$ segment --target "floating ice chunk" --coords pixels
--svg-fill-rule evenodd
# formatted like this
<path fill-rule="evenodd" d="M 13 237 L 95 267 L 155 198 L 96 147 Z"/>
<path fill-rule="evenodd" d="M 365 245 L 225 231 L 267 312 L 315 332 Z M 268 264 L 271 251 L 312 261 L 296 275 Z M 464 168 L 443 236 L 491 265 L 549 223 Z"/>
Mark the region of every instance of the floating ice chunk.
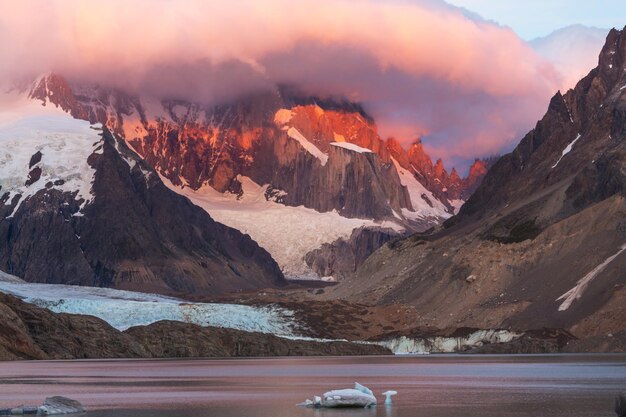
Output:
<path fill-rule="evenodd" d="M 303 407 L 312 407 L 314 406 L 314 402 L 309 399 L 306 399 L 304 402 L 296 404 L 298 405 L 296 406 Z"/>
<path fill-rule="evenodd" d="M 354 389 L 369 395 L 372 395 L 373 397 L 373 391 L 357 382 L 355 382 L 355 386 Z"/>
<path fill-rule="evenodd" d="M 385 403 L 387 405 L 388 405 L 392 404 L 392 400 L 391 398 L 392 396 L 397 395 L 397 391 L 389 390 L 381 394 L 386 396 Z"/>
<path fill-rule="evenodd" d="M 357 389 L 343 389 L 341 390 L 334 390 L 324 393 L 324 399 L 321 404 L 322 407 L 330 408 L 345 407 L 369 407 L 377 404 L 376 398 L 372 395 Z"/>
<path fill-rule="evenodd" d="M 353 407 L 358 407 L 365 408 L 377 405 L 377 400 L 370 389 L 360 384 L 355 383 L 355 389 L 350 388 L 348 389 L 332 390 L 324 393 L 322 397 L 314 396 L 313 400 L 308 399 L 297 406 L 327 408 Z"/>

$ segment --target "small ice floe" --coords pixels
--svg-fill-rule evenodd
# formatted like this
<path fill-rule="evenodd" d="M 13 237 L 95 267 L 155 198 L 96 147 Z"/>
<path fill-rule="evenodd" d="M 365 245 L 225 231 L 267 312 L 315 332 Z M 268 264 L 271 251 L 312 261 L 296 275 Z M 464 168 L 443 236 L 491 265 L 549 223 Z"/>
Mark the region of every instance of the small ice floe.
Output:
<path fill-rule="evenodd" d="M 39 414 L 50 415 L 82 413 L 86 411 L 82 404 L 78 401 L 68 398 L 60 396 L 55 396 L 46 398 L 42 406 L 38 407 Z"/>
<path fill-rule="evenodd" d="M 84 413 L 85 409 L 81 403 L 75 400 L 60 396 L 55 396 L 46 398 L 43 404 L 39 407 L 33 406 L 19 406 L 14 408 L 0 409 L 0 415 L 54 415 L 67 414 Z"/>
<path fill-rule="evenodd" d="M 312 400 L 308 399 L 304 402 L 297 405 L 299 406 L 307 407 L 326 408 L 355 407 L 360 408 L 368 408 L 376 405 L 377 401 L 372 391 L 368 388 L 358 383 L 355 383 L 355 388 L 332 390 L 324 393 L 322 397 L 314 396 Z M 387 391 L 392 392 L 395 394 L 395 391 Z"/>
<path fill-rule="evenodd" d="M 392 396 L 397 395 L 397 391 L 389 390 L 390 391 L 383 392 L 382 395 L 384 395 L 386 397 L 385 402 L 386 405 L 391 405 L 392 403 Z"/>

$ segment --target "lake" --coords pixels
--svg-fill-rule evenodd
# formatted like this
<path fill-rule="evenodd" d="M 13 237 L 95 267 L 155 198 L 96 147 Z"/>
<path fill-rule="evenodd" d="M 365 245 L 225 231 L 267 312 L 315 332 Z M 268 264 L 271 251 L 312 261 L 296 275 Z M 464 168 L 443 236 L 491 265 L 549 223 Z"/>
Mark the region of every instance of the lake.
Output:
<path fill-rule="evenodd" d="M 439 417 L 540 416 L 595 417 L 614 416 L 613 403 L 616 392 L 626 389 L 626 355 L 465 356 L 461 355 L 431 355 L 383 357 L 163 360 L 108 360 L 0 362 L 0 407 L 40 404 L 45 396 L 62 395 L 79 400 L 89 408 L 88 417 L 354 417 Z M 319 410 L 295 407 L 296 403 L 334 388 L 352 387 L 354 380 L 371 387 L 382 404 L 382 390 L 393 389 L 399 392 L 392 406 L 380 405 L 372 409 Z"/>

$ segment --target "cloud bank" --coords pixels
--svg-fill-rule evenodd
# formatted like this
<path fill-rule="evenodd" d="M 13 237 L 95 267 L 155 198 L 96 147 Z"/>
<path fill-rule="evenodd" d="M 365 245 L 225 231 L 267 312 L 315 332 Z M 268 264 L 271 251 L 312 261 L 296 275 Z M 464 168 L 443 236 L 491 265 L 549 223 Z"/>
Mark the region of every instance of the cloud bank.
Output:
<path fill-rule="evenodd" d="M 572 25 L 555 31 L 548 36 L 532 40 L 530 44 L 537 53 L 550 61 L 563 76 L 562 89 L 564 90 L 575 87 L 576 83 L 598 64 L 598 56 L 605 42 L 609 29 L 594 28 L 581 25 Z"/>
<path fill-rule="evenodd" d="M 274 87 L 278 83 L 290 83 L 314 94 L 340 94 L 363 103 L 380 125 L 381 133 L 408 144 L 420 135 L 433 155 L 462 166 L 474 158 L 508 150 L 546 109 L 549 97 L 555 93 L 564 77 L 509 29 L 483 20 L 438 0 L 409 1 L 343 0 L 244 0 L 220 1 L 118 0 L 100 1 L 26 0 L 0 3 L 0 75 L 4 78 L 32 76 L 49 71 L 156 96 L 214 102 L 232 99 L 241 94 Z"/>

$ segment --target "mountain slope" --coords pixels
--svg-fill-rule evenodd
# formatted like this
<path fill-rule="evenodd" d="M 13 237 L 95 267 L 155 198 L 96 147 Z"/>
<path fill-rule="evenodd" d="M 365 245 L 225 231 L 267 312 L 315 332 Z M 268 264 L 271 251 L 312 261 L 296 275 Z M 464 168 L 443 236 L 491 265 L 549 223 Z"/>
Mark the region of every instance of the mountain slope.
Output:
<path fill-rule="evenodd" d="M 43 108 L 34 102 L 22 103 L 18 99 L 13 107 L 16 112 L 25 111 L 12 120 L 4 120 L 0 127 L 1 157 L 5 162 L 0 167 L 0 243 L 0 269 L 30 281 L 101 286 L 159 292 L 186 292 L 215 293 L 256 289 L 283 284 L 283 277 L 272 257 L 246 235 L 215 222 L 201 209 L 164 186 L 156 173 L 121 141 L 105 128 L 90 127 L 89 123 L 73 119 L 64 113 L 51 108 Z"/>
<path fill-rule="evenodd" d="M 599 65 L 566 94 L 557 93 L 551 101 L 546 114 L 511 153 L 502 157 L 487 174 L 481 185 L 461 209 L 459 215 L 446 222 L 445 227 L 432 234 L 417 234 L 384 247 L 372 255 L 355 274 L 331 292 L 330 297 L 344 297 L 380 303 L 406 302 L 414 305 L 423 318 L 415 326 L 495 328 L 502 327 L 518 330 L 547 327 L 568 329 L 580 339 L 616 334 L 624 330 L 626 288 L 626 255 L 623 250 L 626 239 L 624 216 L 626 212 L 626 174 L 623 169 L 626 163 L 626 31 L 611 30 L 599 58 Z"/>

